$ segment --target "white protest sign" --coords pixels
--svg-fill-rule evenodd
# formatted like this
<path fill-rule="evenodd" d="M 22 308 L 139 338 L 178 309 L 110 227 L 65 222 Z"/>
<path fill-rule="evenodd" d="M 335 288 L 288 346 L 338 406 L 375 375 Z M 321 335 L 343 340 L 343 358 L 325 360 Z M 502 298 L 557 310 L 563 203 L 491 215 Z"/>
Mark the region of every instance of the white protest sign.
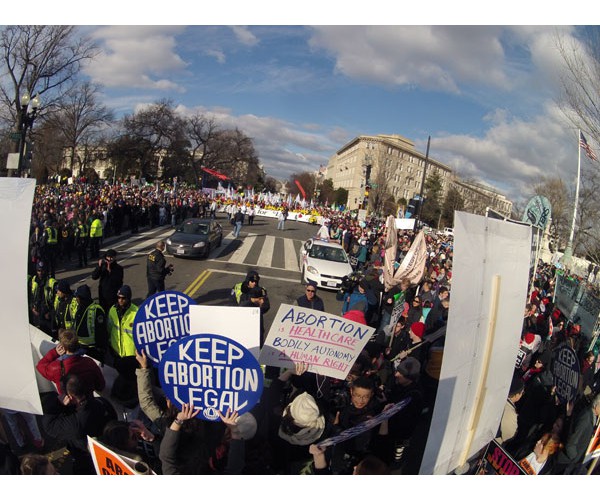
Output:
<path fill-rule="evenodd" d="M 309 363 L 308 371 L 337 379 L 345 379 L 356 359 L 376 329 L 335 315 L 287 304 L 281 304 L 259 357 L 260 363 L 272 366 L 290 368 L 297 362 Z"/>
<path fill-rule="evenodd" d="M 5 235 L 10 235 L 10 243 L 3 245 L 2 257 L 4 264 L 2 268 L 2 276 L 5 283 L 10 284 L 10 291 L 6 286 L 0 302 L 0 315 L 3 319 L 0 335 L 2 346 L 0 353 L 0 408 L 42 415 L 42 408 L 36 378 L 36 371 L 33 363 L 31 343 L 29 333 L 27 277 L 28 247 L 32 208 L 35 186 L 35 179 L 16 178 L 0 178 L 0 231 Z"/>
<path fill-rule="evenodd" d="M 221 335 L 233 339 L 241 344 L 247 349 L 258 359 L 260 348 L 260 309 L 256 307 L 238 307 L 224 306 L 190 305 L 189 309 L 190 327 L 190 334 L 212 334 Z"/>
<path fill-rule="evenodd" d="M 428 438 L 419 474 L 448 474 L 488 444 L 497 433 L 513 373 L 518 349 L 528 288 L 531 227 L 455 211 L 454 230 L 454 254 L 451 299 L 440 379 Z"/>

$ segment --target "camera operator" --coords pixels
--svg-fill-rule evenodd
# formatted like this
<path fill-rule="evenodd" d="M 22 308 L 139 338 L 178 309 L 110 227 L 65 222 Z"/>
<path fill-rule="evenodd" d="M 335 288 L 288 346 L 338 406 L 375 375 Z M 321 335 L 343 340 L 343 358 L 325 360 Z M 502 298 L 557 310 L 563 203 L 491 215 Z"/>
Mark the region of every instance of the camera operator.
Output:
<path fill-rule="evenodd" d="M 110 309 L 117 301 L 117 292 L 123 284 L 124 276 L 124 271 L 122 266 L 117 263 L 117 252 L 113 249 L 108 249 L 103 258 L 99 260 L 91 275 L 92 280 L 99 280 L 98 296 L 100 305 L 107 314 Z"/>
<path fill-rule="evenodd" d="M 157 292 L 165 291 L 165 276 L 172 274 L 174 268 L 172 264 L 167 265 L 164 254 L 165 246 L 165 242 L 161 240 L 157 242 L 154 250 L 148 254 L 147 261 L 147 274 L 148 292 L 146 298 L 147 298 Z"/>

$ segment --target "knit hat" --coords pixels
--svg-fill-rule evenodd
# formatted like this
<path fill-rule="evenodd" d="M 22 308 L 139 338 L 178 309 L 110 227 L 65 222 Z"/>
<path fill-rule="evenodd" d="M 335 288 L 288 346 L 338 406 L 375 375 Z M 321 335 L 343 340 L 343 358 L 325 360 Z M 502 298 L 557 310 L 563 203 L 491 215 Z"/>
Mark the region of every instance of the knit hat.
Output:
<path fill-rule="evenodd" d="M 295 398 L 284 410 L 284 414 L 288 412 L 294 422 L 301 430 L 294 434 L 286 434 L 280 425 L 278 434 L 280 437 L 291 444 L 305 446 L 313 443 L 320 438 L 323 433 L 325 426 L 325 418 L 321 413 L 313 397 L 305 391 Z"/>
<path fill-rule="evenodd" d="M 257 423 L 256 419 L 252 413 L 248 412 L 237 417 L 236 422 L 237 428 L 241 435 L 242 439 L 246 440 L 250 440 L 255 436 L 257 429 Z"/>
<path fill-rule="evenodd" d="M 529 332 L 525 334 L 523 341 L 527 344 L 531 344 L 534 342 L 535 338 L 535 334 L 531 332 Z"/>
<path fill-rule="evenodd" d="M 422 338 L 424 334 L 425 330 L 425 327 L 424 323 L 420 322 L 415 322 L 411 324 L 410 329 L 412 333 L 420 338 Z"/>
<path fill-rule="evenodd" d="M 246 280 L 249 281 L 253 281 L 257 283 L 259 282 L 260 278 L 258 272 L 253 270 L 254 271 L 249 271 L 246 276 Z"/>
<path fill-rule="evenodd" d="M 70 286 L 67 280 L 63 279 L 58 282 L 57 289 L 59 291 L 66 294 L 71 294 L 72 292 L 70 288 Z"/>
<path fill-rule="evenodd" d="M 76 290 L 74 294 L 75 297 L 79 297 L 83 299 L 88 299 L 89 301 L 92 297 L 91 296 L 91 291 L 89 286 L 85 284 L 80 286 L 76 289 Z"/>
<path fill-rule="evenodd" d="M 110 249 L 106 251 L 105 256 L 106 257 L 112 257 L 112 258 L 116 257 L 117 253 L 114 249 Z"/>
<path fill-rule="evenodd" d="M 413 357 L 407 357 L 401 361 L 395 368 L 400 374 L 409 379 L 415 382 L 420 378 L 421 363 L 417 359 Z"/>
<path fill-rule="evenodd" d="M 127 299 L 131 299 L 132 295 L 131 287 L 127 285 L 123 285 L 118 291 L 117 296 L 121 296 L 127 298 Z"/>

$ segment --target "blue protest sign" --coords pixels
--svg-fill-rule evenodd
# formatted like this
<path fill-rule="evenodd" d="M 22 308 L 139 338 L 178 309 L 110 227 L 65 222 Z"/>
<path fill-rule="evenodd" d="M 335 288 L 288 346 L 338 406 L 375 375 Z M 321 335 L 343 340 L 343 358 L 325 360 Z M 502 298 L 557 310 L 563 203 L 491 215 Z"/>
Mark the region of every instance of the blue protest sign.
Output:
<path fill-rule="evenodd" d="M 258 401 L 263 391 L 263 374 L 260 366 L 254 355 L 247 349 L 237 342 L 222 336 L 210 334 L 196 334 L 177 340 L 163 355 L 159 365 L 159 379 L 166 396 L 180 409 L 184 403 L 191 404 L 200 411 L 198 418 L 210 421 L 219 420 L 218 411 L 224 414 L 229 408 L 241 414 L 248 412 Z"/>
<path fill-rule="evenodd" d="M 145 300 L 140 306 L 134 319 L 133 336 L 135 347 L 140 352 L 144 349 L 148 358 L 157 366 L 161 358 L 170 346 L 179 339 L 189 335 L 190 330 L 189 305 L 196 305 L 195 301 L 188 296 L 178 291 L 164 291 L 155 294 Z"/>
<path fill-rule="evenodd" d="M 552 367 L 552 371 L 556 388 L 556 395 L 561 403 L 565 403 L 574 400 L 577 394 L 579 384 L 580 372 L 580 366 L 579 361 L 575 352 L 570 346 L 564 344 L 556 350 Z"/>

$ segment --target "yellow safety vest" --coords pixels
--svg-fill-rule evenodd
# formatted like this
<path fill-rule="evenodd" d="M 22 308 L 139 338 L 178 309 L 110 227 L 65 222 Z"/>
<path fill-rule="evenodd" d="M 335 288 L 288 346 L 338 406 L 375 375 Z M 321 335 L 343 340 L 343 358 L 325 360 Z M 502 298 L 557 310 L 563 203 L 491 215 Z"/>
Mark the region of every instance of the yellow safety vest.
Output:
<path fill-rule="evenodd" d="M 110 345 L 119 357 L 135 356 L 136 350 L 133 338 L 133 324 L 138 308 L 132 302 L 120 321 L 117 313 L 116 306 L 112 306 L 109 312 L 107 326 Z"/>
<path fill-rule="evenodd" d="M 101 306 L 93 301 L 86 309 L 79 323 L 75 326 L 75 330 L 78 336 L 80 343 L 87 346 L 95 345 L 95 326 L 97 314 L 98 309 L 103 310 Z M 87 331 L 87 336 L 80 334 L 80 330 L 84 320 L 86 321 Z"/>
<path fill-rule="evenodd" d="M 46 229 L 45 227 L 45 231 L 48 236 L 47 241 L 46 239 L 47 244 L 57 244 L 58 240 L 57 235 L 57 231 L 56 229 L 51 227 L 47 227 Z"/>
<path fill-rule="evenodd" d="M 78 236 L 81 238 L 86 237 L 88 236 L 88 232 L 86 224 L 79 224 L 78 227 Z"/>
<path fill-rule="evenodd" d="M 102 237 L 103 233 L 103 229 L 102 222 L 100 219 L 94 219 L 91 224 L 90 227 L 90 236 L 91 238 L 98 237 Z"/>
<path fill-rule="evenodd" d="M 44 300 L 48 308 L 53 304 L 54 287 L 57 281 L 53 278 L 49 278 L 44 286 Z M 38 286 L 38 282 L 32 278 L 31 281 L 31 298 L 35 297 L 37 292 Z"/>
<path fill-rule="evenodd" d="M 78 306 L 78 303 L 75 297 L 71 297 L 71 301 L 65 309 L 64 314 L 65 315 L 64 320 L 64 327 L 67 329 L 73 329 L 74 325 L 75 314 Z M 57 293 L 54 300 L 53 308 L 56 313 L 57 307 L 59 303 L 60 299 Z"/>

